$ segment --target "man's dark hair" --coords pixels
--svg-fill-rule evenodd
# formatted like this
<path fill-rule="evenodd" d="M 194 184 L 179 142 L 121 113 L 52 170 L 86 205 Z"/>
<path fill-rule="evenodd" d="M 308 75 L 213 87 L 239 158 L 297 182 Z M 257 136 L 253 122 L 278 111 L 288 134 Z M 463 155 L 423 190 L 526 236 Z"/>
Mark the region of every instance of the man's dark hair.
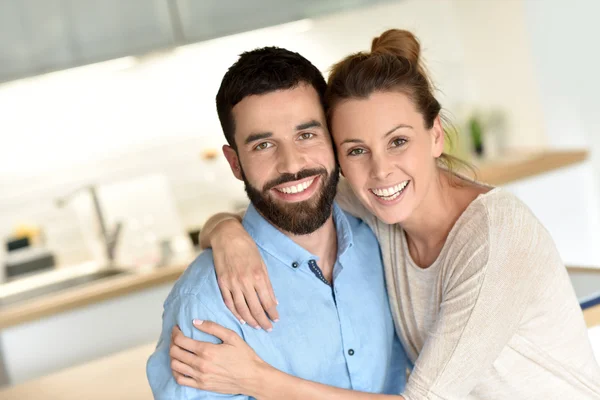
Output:
<path fill-rule="evenodd" d="M 217 111 L 224 134 L 229 145 L 237 151 L 234 137 L 235 129 L 235 123 L 232 112 L 233 107 L 248 96 L 265 94 L 273 91 L 291 89 L 303 83 L 311 85 L 317 91 L 323 107 L 325 108 L 325 94 L 327 86 L 326 82 L 320 71 L 309 61 L 298 53 L 276 47 L 265 47 L 242 53 L 239 58 L 228 70 L 222 80 L 216 99 Z"/>

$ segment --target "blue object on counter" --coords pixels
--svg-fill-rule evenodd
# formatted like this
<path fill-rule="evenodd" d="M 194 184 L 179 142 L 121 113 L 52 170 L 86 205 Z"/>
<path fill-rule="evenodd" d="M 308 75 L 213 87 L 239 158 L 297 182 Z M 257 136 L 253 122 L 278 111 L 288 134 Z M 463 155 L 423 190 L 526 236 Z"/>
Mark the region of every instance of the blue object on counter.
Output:
<path fill-rule="evenodd" d="M 598 294 L 580 303 L 582 310 L 584 310 L 600 304 L 600 291 Z"/>

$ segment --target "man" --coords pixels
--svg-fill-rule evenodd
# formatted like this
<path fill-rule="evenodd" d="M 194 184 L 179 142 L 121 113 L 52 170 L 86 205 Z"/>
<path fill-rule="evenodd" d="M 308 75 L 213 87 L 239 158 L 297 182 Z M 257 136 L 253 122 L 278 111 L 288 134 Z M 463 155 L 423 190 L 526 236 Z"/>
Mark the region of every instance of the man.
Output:
<path fill-rule="evenodd" d="M 264 361 L 281 370 L 305 379 L 339 387 L 369 392 L 397 394 L 403 390 L 405 382 L 406 356 L 396 336 L 387 298 L 378 244 L 373 234 L 365 224 L 343 212 L 334 202 L 339 173 L 326 123 L 323 100 L 326 83 L 317 68 L 299 54 L 278 48 L 264 48 L 242 54 L 224 76 L 217 98 L 217 110 L 228 145 L 223 150 L 234 175 L 245 183 L 245 188 L 251 203 L 243 219 L 243 225 L 260 249 L 279 302 L 278 309 L 281 319 L 271 332 L 256 329 L 238 320 L 225 306 L 216 279 L 211 250 L 206 251 L 197 258 L 178 281 L 165 302 L 162 333 L 155 351 L 148 361 L 147 375 L 156 399 L 211 399 L 225 396 L 178 385 L 172 374 L 169 345 L 172 328 L 177 325 L 186 336 L 196 340 L 217 343 L 217 339 L 193 328 L 193 320 L 210 320 L 238 333 Z M 229 398 L 248 398 L 240 395 Z"/>

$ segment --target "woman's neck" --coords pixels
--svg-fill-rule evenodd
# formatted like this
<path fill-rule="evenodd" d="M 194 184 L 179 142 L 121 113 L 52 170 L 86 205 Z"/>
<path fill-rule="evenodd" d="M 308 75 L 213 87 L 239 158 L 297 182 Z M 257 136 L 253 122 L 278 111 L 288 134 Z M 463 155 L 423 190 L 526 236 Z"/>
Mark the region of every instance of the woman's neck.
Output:
<path fill-rule="evenodd" d="M 424 268 L 428 267 L 437 259 L 452 228 L 460 216 L 474 198 L 465 187 L 452 185 L 450 181 L 452 178 L 449 172 L 438 168 L 437 177 L 429 188 L 421 204 L 415 209 L 410 217 L 400 225 L 406 234 L 409 250 L 412 258 L 419 267 Z"/>

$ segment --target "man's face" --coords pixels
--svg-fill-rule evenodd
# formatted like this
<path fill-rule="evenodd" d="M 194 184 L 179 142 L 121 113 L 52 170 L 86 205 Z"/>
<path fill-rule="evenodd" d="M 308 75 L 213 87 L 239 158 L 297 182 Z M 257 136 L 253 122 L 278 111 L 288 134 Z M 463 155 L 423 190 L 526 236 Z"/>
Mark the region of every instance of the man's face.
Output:
<path fill-rule="evenodd" d="M 310 85 L 302 84 L 295 88 L 246 97 L 233 108 L 237 153 L 226 145 L 224 151 L 236 177 L 244 181 L 247 194 L 258 211 L 273 224 L 283 230 L 298 235 L 311 233 L 323 225 L 330 215 L 339 175 L 323 110 L 316 90 Z"/>

